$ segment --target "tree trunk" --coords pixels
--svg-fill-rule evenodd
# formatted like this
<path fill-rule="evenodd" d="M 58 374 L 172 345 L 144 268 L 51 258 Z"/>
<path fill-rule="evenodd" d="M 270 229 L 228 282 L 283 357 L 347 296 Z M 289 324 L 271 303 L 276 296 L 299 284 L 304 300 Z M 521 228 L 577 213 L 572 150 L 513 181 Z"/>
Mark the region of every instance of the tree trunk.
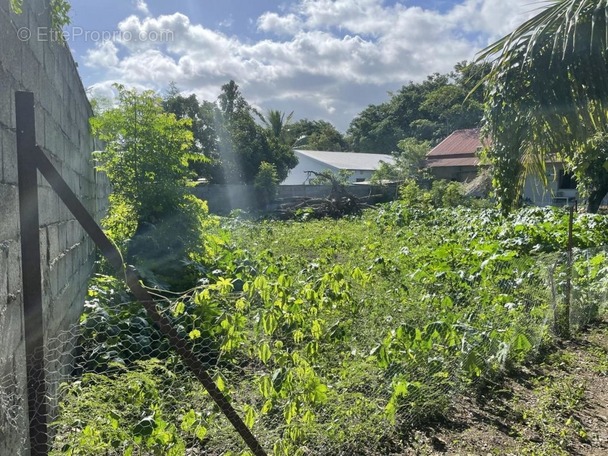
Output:
<path fill-rule="evenodd" d="M 605 180 L 602 184 L 598 186 L 598 188 L 591 192 L 588 199 L 587 208 L 587 213 L 597 213 L 600 207 L 601 203 L 603 199 L 608 193 L 608 180 Z"/>

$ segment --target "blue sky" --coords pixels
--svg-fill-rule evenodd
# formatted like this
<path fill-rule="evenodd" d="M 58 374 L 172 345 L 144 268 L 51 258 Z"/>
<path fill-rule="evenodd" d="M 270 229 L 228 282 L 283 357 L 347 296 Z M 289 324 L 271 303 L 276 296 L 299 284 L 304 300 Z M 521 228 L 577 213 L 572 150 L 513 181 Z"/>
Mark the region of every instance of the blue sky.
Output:
<path fill-rule="evenodd" d="M 112 96 L 112 83 L 117 82 L 139 88 L 150 88 L 162 92 L 172 80 L 186 93 L 195 93 L 200 99 L 215 100 L 223 84 L 234 78 L 249 102 L 262 111 L 273 109 L 294 113 L 294 118 L 322 119 L 332 122 L 340 131 L 345 131 L 353 117 L 368 105 L 387 101 L 389 91 L 394 91 L 411 81 L 422 81 L 429 73 L 450 71 L 457 62 L 472 59 L 481 48 L 510 31 L 539 9 L 539 0 L 295 0 L 289 1 L 243 0 L 106 0 L 99 2 L 88 0 L 72 0 L 71 24 L 65 31 L 85 85 L 93 95 Z"/>

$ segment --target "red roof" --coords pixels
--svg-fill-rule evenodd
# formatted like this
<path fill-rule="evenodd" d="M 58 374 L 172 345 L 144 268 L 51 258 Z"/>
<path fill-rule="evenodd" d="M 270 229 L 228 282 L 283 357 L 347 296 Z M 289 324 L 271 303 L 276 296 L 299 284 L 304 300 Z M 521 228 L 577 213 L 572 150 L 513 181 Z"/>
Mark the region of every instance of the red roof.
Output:
<path fill-rule="evenodd" d="M 481 149 L 482 145 L 480 138 L 480 130 L 477 128 L 473 129 L 456 130 L 430 151 L 427 155 L 429 159 L 433 158 L 437 159 L 458 158 L 462 158 L 463 156 L 476 157 L 477 152 Z"/>

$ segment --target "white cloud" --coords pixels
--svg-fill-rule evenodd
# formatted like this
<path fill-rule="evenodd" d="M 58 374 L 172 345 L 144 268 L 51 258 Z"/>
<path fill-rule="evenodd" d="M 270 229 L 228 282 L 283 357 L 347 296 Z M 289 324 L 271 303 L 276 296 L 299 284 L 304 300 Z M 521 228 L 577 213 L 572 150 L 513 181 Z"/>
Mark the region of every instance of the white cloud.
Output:
<path fill-rule="evenodd" d="M 85 65 L 90 67 L 111 68 L 117 66 L 119 62 L 118 50 L 115 44 L 111 41 L 104 41 L 96 44 L 96 47 L 88 51 L 85 60 Z"/>
<path fill-rule="evenodd" d="M 258 29 L 265 32 L 271 32 L 280 35 L 294 35 L 301 31 L 303 24 L 299 17 L 294 14 L 289 14 L 282 16 L 274 12 L 266 12 L 257 20 Z"/>
<path fill-rule="evenodd" d="M 180 88 L 209 100 L 215 99 L 222 85 L 232 78 L 239 84 L 248 101 L 265 109 L 294 110 L 297 117 L 325 118 L 344 131 L 351 119 L 367 105 L 387 100 L 386 90 L 396 90 L 411 81 L 420 81 L 433 72 L 447 73 L 459 61 L 472 59 L 484 45 L 511 30 L 536 11 L 527 0 L 465 0 L 445 12 L 398 3 L 388 7 L 383 0 L 301 0 L 293 7 L 262 14 L 257 20 L 257 30 L 278 38 L 246 41 L 200 25 L 181 13 L 142 18 L 130 15 L 117 25 L 123 38 L 88 51 L 86 65 L 108 68 L 107 79 L 162 89 L 174 80 Z"/>
<path fill-rule="evenodd" d="M 526 20 L 539 12 L 549 4 L 545 1 L 517 0 L 503 1 L 505 0 L 467 0 L 461 4 L 454 7 L 449 17 L 453 21 L 454 27 L 461 27 L 467 31 L 480 32 L 486 35 L 487 39 L 486 42 L 493 41 L 507 34 L 512 31 Z"/>
<path fill-rule="evenodd" d="M 145 0 L 135 0 L 135 5 L 136 9 L 142 13 L 147 16 L 150 16 L 151 14 L 147 4 Z"/>

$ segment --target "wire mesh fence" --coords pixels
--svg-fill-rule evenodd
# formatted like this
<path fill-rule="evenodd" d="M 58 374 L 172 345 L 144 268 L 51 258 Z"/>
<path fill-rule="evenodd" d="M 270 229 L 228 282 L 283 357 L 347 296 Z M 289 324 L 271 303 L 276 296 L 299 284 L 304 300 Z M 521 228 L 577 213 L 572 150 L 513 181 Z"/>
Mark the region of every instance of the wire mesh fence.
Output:
<path fill-rule="evenodd" d="M 407 288 L 407 302 L 387 296 L 383 305 L 367 305 L 370 276 L 362 271 L 346 271 L 337 266 L 329 273 L 310 281 L 310 271 L 303 271 L 300 278 L 271 273 L 252 275 L 250 280 L 227 280 L 220 276 L 181 296 L 161 295 L 156 306 L 185 340 L 189 340 L 213 378 L 264 448 L 274 455 L 304 455 L 399 454 L 410 430 L 449 414 L 458 395 L 471 393 L 480 379 L 499 376 L 511 362 L 525 360 L 565 324 L 575 333 L 608 309 L 608 251 L 604 248 L 575 250 L 570 260 L 565 252 L 521 257 L 496 257 L 467 272 L 439 271 L 429 278 L 423 269 L 410 274 L 411 283 L 395 284 Z M 210 455 L 249 454 L 247 447 L 201 385 L 118 279 L 98 275 L 92 282 L 81 323 L 46 342 L 45 365 L 49 384 L 47 398 L 52 418 L 49 452 L 54 455 L 121 455 L 125 454 Z M 19 409 L 27 405 L 14 390 L 13 378 L 0 378 L 0 433 L 19 432 Z"/>

